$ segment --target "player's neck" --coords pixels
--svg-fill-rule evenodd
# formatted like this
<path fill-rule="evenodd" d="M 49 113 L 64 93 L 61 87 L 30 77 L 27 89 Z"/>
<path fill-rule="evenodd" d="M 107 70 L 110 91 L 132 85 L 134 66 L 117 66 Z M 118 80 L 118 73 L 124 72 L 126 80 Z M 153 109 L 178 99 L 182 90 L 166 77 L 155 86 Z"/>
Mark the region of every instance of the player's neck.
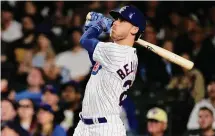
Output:
<path fill-rule="evenodd" d="M 129 39 L 125 39 L 117 41 L 114 42 L 120 45 L 126 45 L 132 47 L 133 47 L 134 41 Z"/>

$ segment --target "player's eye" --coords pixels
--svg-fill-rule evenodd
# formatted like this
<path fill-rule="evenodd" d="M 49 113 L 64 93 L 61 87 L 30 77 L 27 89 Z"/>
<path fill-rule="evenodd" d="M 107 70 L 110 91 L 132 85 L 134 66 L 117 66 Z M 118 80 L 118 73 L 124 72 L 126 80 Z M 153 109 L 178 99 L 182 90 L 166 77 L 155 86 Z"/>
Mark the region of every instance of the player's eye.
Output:
<path fill-rule="evenodd" d="M 118 17 L 117 21 L 118 20 L 121 22 L 127 21 L 123 18 L 121 17 Z"/>

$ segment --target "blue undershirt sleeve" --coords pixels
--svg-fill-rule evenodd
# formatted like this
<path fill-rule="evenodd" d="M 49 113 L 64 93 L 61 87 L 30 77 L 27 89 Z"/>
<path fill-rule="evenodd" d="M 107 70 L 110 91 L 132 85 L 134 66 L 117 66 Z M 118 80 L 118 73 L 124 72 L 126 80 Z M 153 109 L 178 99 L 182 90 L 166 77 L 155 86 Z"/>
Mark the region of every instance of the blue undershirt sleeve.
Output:
<path fill-rule="evenodd" d="M 90 27 L 82 36 L 80 40 L 80 43 L 84 49 L 85 48 L 88 52 L 89 56 L 92 63 L 94 66 L 95 61 L 93 59 L 93 53 L 95 49 L 97 44 L 98 44 L 99 40 L 97 39 L 98 37 L 102 32 L 102 28 L 99 28 L 98 25 L 96 29 L 95 27 Z"/>

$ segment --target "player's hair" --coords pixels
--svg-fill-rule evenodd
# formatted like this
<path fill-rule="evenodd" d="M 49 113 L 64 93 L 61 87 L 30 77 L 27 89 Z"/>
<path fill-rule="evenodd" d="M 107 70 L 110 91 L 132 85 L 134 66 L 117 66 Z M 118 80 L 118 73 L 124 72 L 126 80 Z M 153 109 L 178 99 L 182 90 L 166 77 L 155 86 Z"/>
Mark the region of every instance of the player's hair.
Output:
<path fill-rule="evenodd" d="M 205 110 L 203 111 L 208 111 L 213 117 L 213 112 L 210 108 L 206 107 L 201 107 L 199 111 L 199 112 Z"/>

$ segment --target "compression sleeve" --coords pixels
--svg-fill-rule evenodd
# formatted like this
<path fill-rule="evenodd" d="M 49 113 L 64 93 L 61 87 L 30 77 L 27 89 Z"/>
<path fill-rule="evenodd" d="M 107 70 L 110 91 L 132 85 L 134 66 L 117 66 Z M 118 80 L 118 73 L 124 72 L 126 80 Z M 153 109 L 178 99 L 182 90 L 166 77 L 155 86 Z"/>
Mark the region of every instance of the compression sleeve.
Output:
<path fill-rule="evenodd" d="M 98 37 L 102 32 L 102 28 L 101 28 L 97 26 L 98 27 L 90 27 L 82 36 L 80 40 L 80 44 L 81 44 L 83 48 L 85 48 L 88 52 L 91 62 L 94 63 L 93 58 L 93 53 L 97 44 L 98 44 L 99 40 L 97 39 Z"/>

